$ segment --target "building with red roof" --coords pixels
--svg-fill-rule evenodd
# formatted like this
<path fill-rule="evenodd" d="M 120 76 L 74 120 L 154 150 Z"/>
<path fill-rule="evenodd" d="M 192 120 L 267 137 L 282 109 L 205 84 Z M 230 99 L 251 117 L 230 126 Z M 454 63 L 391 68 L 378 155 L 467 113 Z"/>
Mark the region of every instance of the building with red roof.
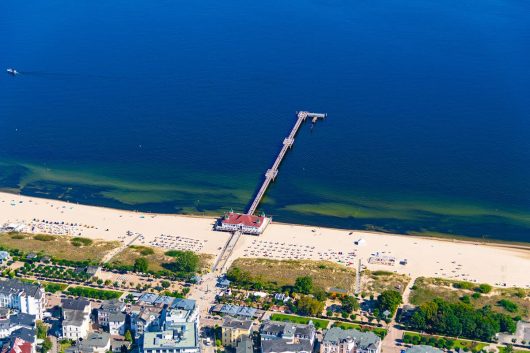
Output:
<path fill-rule="evenodd" d="M 228 231 L 232 232 L 239 231 L 246 234 L 258 235 L 262 233 L 270 222 L 272 219 L 264 216 L 257 216 L 253 215 L 236 213 L 232 211 L 226 213 L 219 221 L 216 226 L 216 230 L 224 231 Z"/>
<path fill-rule="evenodd" d="M 2 348 L 1 352 L 4 353 L 34 353 L 33 346 L 31 343 L 17 337 L 12 340 Z"/>

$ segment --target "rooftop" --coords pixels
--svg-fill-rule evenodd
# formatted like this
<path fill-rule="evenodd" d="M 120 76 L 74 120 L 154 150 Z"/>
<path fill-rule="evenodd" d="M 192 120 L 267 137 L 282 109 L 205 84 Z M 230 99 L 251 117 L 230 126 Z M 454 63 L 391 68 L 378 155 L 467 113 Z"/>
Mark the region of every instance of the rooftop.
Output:
<path fill-rule="evenodd" d="M 90 305 L 90 303 L 88 300 L 80 298 L 75 298 L 77 299 L 62 299 L 61 302 L 61 306 L 63 309 L 72 310 L 79 310 L 83 311 L 86 307 Z"/>
<path fill-rule="evenodd" d="M 111 312 L 108 317 L 108 321 L 111 322 L 125 322 L 126 318 L 126 316 L 124 313 L 120 312 Z"/>
<path fill-rule="evenodd" d="M 240 337 L 241 339 L 237 344 L 236 349 L 236 353 L 253 353 L 253 343 L 252 338 L 247 335 L 243 335 Z"/>
<path fill-rule="evenodd" d="M 173 330 L 168 330 L 157 332 L 146 332 L 144 335 L 144 344 L 143 342 L 144 349 L 151 349 L 176 348 L 180 349 L 185 348 L 193 348 L 198 347 L 198 340 L 194 323 L 182 323 L 179 329 Z"/>
<path fill-rule="evenodd" d="M 284 340 L 265 340 L 261 342 L 262 348 L 262 352 L 265 353 L 290 352 L 312 352 L 313 347 L 309 340 L 305 339 L 302 339 L 295 343 L 290 343 Z"/>
<path fill-rule="evenodd" d="M 268 320 L 263 322 L 260 332 L 275 336 L 279 338 L 288 337 L 292 337 L 296 336 L 301 337 L 306 337 L 310 339 L 314 338 L 315 328 L 312 323 L 306 324 L 299 324 L 287 322 L 273 321 Z"/>
<path fill-rule="evenodd" d="M 253 322 L 250 320 L 241 320 L 234 318 L 230 317 L 226 317 L 223 322 L 222 327 L 245 330 L 250 330 L 252 327 Z"/>
<path fill-rule="evenodd" d="M 226 224 L 236 225 L 240 225 L 259 228 L 263 223 L 265 217 L 256 216 L 254 215 L 242 214 L 231 212 L 225 214 L 224 218 L 221 221 L 221 223 Z"/>
<path fill-rule="evenodd" d="M 100 311 L 113 312 L 120 312 L 124 310 L 125 306 L 125 304 L 116 299 L 112 300 L 104 301 L 101 306 L 98 310 Z"/>
<path fill-rule="evenodd" d="M 176 298 L 171 306 L 171 307 L 176 309 L 180 309 L 190 311 L 194 310 L 196 306 L 196 301 L 194 300 L 180 298 Z"/>
<path fill-rule="evenodd" d="M 23 293 L 29 296 L 36 297 L 34 298 L 40 299 L 43 294 L 42 288 L 38 285 L 29 283 L 22 282 L 14 279 L 8 279 L 4 281 L 0 281 L 0 293 L 9 294 L 21 294 Z"/>
<path fill-rule="evenodd" d="M 220 308 L 219 312 L 225 314 L 232 316 L 236 316 L 253 317 L 257 311 L 257 309 L 249 307 L 235 306 L 236 305 L 225 304 Z"/>
<path fill-rule="evenodd" d="M 438 348 L 426 345 L 416 345 L 406 350 L 407 353 L 442 353 L 442 350 L 438 349 Z"/>
<path fill-rule="evenodd" d="M 17 337 L 18 338 L 15 338 L 11 345 L 11 350 L 10 348 L 9 353 L 31 353 L 32 351 L 32 345 L 31 343 L 26 341 L 21 338 Z"/>
<path fill-rule="evenodd" d="M 326 332 L 323 339 L 323 343 L 329 342 L 332 343 L 337 344 L 346 340 L 351 339 L 355 340 L 357 345 L 363 349 L 369 348 L 372 349 L 377 349 L 377 345 L 379 345 L 381 341 L 379 337 L 372 332 L 362 332 L 354 329 L 344 330 L 338 327 L 333 327 Z M 414 353 L 420 353 L 419 351 Z"/>

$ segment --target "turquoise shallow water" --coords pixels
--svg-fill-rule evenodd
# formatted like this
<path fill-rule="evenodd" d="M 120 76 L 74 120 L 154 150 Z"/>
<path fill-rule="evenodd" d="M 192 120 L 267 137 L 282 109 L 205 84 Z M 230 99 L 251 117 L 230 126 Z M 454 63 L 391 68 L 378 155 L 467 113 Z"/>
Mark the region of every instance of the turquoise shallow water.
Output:
<path fill-rule="evenodd" d="M 294 111 L 304 109 L 329 113 L 329 118 L 312 129 L 304 126 L 260 209 L 280 221 L 407 233 L 440 233 L 530 242 L 530 61 L 530 3 L 523 1 L 454 1 L 422 2 L 303 0 L 258 3 L 239 0 L 189 2 L 179 1 L 36 1 L 31 4 L 10 0 L 1 2 L 0 33 L 4 33 L 0 68 L 15 67 L 23 73 L 16 77 L 0 75 L 0 187 L 5 190 L 100 205 L 157 212 L 217 214 L 231 208 L 244 210 L 295 120 Z"/>

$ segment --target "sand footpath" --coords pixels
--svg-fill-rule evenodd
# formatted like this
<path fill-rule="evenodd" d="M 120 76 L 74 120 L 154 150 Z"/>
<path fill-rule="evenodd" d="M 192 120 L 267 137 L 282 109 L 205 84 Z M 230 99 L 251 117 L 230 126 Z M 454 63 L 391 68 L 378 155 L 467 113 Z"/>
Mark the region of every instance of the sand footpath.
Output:
<path fill-rule="evenodd" d="M 232 260 L 238 257 L 261 257 L 279 259 L 322 259 L 341 263 L 347 266 L 357 266 L 359 259 L 370 270 L 394 271 L 414 276 L 439 277 L 480 282 L 500 286 L 530 288 L 530 250 L 512 248 L 500 245 L 416 237 L 274 223 L 267 228 L 263 236 L 243 236 L 233 253 Z M 9 223 L 36 233 L 63 234 L 87 237 L 95 239 L 126 241 L 133 236 L 140 234 L 134 244 L 154 246 L 169 249 L 181 249 L 217 255 L 230 234 L 213 231 L 214 218 L 152 214 L 81 205 L 54 200 L 0 193 L 0 226 Z"/>

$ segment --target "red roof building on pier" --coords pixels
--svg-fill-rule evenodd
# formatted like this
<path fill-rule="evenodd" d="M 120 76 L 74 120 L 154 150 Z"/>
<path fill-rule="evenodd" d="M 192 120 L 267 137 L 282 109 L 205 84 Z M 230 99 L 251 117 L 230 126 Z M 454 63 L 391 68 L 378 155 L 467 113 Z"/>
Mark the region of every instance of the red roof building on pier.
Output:
<path fill-rule="evenodd" d="M 261 234 L 269 223 L 271 219 L 267 217 L 263 216 L 257 216 L 253 215 L 236 213 L 231 211 L 226 213 L 216 226 L 216 229 L 222 231 L 229 231 L 234 232 L 239 230 L 243 233 L 257 235 Z"/>

